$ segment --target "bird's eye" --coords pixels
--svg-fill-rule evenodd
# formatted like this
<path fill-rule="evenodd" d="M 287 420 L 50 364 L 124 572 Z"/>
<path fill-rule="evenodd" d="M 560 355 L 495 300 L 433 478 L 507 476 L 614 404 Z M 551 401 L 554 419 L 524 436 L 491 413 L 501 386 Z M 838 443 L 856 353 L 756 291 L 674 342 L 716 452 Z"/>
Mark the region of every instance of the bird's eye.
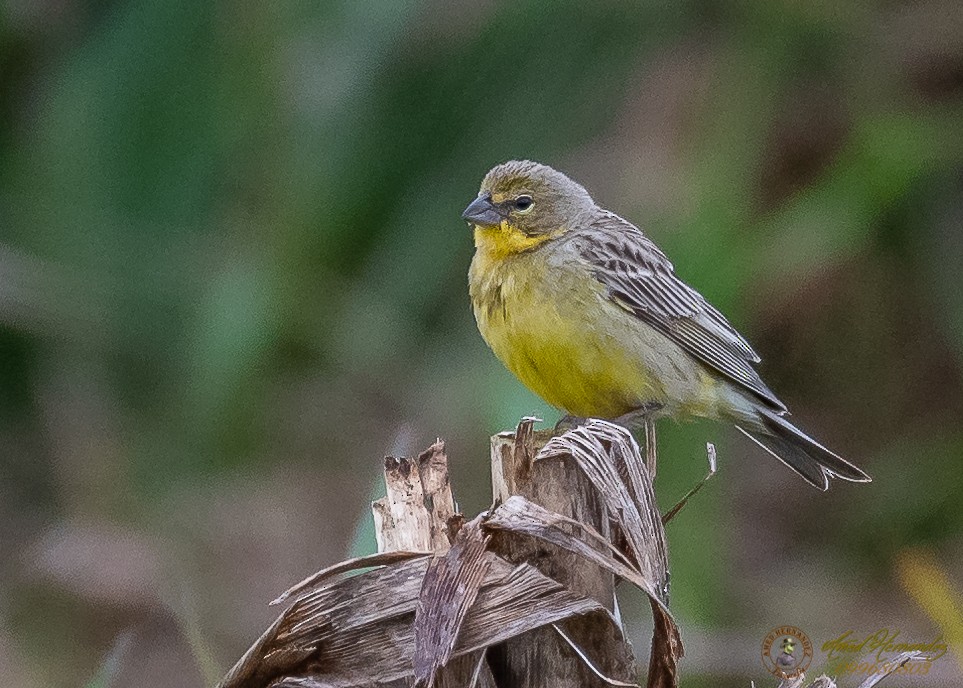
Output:
<path fill-rule="evenodd" d="M 531 209 L 534 203 L 530 195 L 520 195 L 513 203 L 515 210 L 523 213 Z"/>

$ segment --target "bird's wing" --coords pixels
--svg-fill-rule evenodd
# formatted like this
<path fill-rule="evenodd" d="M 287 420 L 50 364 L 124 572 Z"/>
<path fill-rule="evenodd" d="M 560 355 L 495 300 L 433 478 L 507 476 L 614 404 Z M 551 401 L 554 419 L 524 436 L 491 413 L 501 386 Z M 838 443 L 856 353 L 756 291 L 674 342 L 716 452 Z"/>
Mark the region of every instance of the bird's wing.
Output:
<path fill-rule="evenodd" d="M 579 250 L 592 267 L 594 275 L 606 288 L 609 298 L 647 324 L 655 328 L 706 365 L 752 392 L 778 411 L 785 411 L 785 407 L 763 382 L 752 365 L 761 360 L 749 344 L 705 298 L 678 278 L 670 261 L 639 229 L 614 213 L 602 211 L 588 232 L 580 233 Z"/>

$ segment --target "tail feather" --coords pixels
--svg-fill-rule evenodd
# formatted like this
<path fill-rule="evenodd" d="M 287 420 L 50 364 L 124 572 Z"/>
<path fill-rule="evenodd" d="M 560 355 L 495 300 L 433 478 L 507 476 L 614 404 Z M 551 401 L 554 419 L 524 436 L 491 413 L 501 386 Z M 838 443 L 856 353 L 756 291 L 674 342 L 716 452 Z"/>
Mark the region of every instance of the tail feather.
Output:
<path fill-rule="evenodd" d="M 758 409 L 758 417 L 762 427 L 749 428 L 737 426 L 743 433 L 793 470 L 818 489 L 825 490 L 829 488 L 829 477 L 834 477 L 853 482 L 871 482 L 871 477 L 857 467 L 823 446 L 781 416 L 766 409 Z"/>

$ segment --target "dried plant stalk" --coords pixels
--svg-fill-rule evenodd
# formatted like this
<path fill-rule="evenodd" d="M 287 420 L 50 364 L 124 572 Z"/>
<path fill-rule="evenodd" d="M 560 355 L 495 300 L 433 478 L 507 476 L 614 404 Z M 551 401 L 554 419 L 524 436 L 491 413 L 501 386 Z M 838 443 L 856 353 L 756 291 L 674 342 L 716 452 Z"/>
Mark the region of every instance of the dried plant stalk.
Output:
<path fill-rule="evenodd" d="M 610 537 L 610 514 L 593 484 L 570 456 L 561 455 L 534 461 L 538 451 L 551 437 L 551 433 L 534 433 L 534 419 L 525 419 L 512 434 L 503 433 L 492 438 L 492 470 L 493 494 L 496 502 L 506 501 L 513 495 L 519 495 L 546 510 L 589 526 L 606 539 Z M 551 628 L 543 628 L 528 634 L 490 653 L 494 673 L 503 685 L 560 688 L 577 688 L 608 685 L 572 649 L 567 641 Z M 493 548 L 508 560 L 532 562 L 541 571 L 573 592 L 595 600 L 609 611 L 615 610 L 615 576 L 589 559 L 548 542 L 513 536 L 493 539 Z M 618 681 L 634 682 L 637 674 L 633 652 L 618 626 L 600 626 L 597 620 L 570 619 L 565 625 L 566 633 L 586 654 L 601 673 Z M 591 543 L 589 547 L 606 550 L 600 543 Z"/>

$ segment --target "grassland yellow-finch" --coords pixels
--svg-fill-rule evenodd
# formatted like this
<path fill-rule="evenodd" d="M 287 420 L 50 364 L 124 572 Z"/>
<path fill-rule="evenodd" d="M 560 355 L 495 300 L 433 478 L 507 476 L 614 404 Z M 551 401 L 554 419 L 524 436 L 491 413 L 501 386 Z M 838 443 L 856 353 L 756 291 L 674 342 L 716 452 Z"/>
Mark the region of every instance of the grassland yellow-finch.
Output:
<path fill-rule="evenodd" d="M 871 480 L 864 472 L 813 440 L 786 419 L 787 410 L 753 368 L 760 358 L 717 309 L 677 277 L 669 260 L 642 231 L 621 217 L 598 206 L 584 188 L 553 168 L 529 161 L 511 161 L 493 168 L 483 180 L 479 194 L 462 215 L 474 229 L 475 252 L 469 275 L 471 299 L 479 330 L 495 354 L 521 381 L 550 404 L 574 416 L 618 419 L 645 412 L 650 417 L 706 417 L 730 422 L 814 486 L 827 490 L 830 476 L 861 483 Z"/>

